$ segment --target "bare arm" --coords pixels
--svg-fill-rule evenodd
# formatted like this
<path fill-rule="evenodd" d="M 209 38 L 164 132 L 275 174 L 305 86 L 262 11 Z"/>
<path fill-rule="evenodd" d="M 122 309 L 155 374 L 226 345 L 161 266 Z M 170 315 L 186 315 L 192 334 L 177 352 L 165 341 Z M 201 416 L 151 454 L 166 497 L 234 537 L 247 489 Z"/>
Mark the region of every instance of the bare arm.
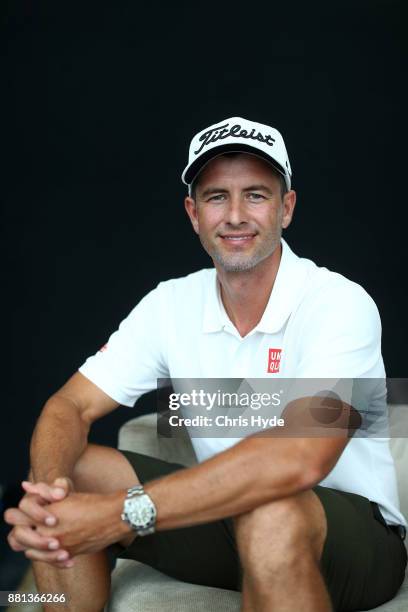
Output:
<path fill-rule="evenodd" d="M 40 525 L 56 525 L 58 518 L 51 512 L 52 502 L 60 503 L 67 495 L 72 484 L 70 480 L 75 464 L 86 447 L 89 430 L 93 421 L 110 412 L 119 405 L 85 377 L 78 372 L 56 393 L 46 403 L 34 431 L 31 443 L 31 482 L 23 483 L 23 487 L 26 492 L 19 504 L 19 508 L 9 508 L 5 514 L 5 521 L 14 526 L 8 535 L 8 541 L 14 551 L 26 551 L 26 557 L 30 551 L 41 551 L 41 560 L 46 560 L 60 567 L 70 567 L 72 562 L 67 551 L 59 548 L 60 541 L 53 537 L 41 536 L 38 530 L 31 528 Z"/>
<path fill-rule="evenodd" d="M 32 476 L 34 480 L 51 483 L 58 477 L 65 476 L 70 477 L 76 462 L 85 449 L 87 442 L 89 431 L 92 422 L 114 410 L 119 404 L 112 399 L 80 373 L 76 372 L 67 383 L 48 400 L 44 407 L 33 434 L 30 451 Z"/>
<path fill-rule="evenodd" d="M 362 422 L 359 415 L 350 405 L 339 402 L 333 406 L 333 401 L 325 398 L 303 398 L 295 401 L 288 405 L 282 415 L 285 419 L 285 438 L 279 428 L 250 436 L 225 451 L 194 467 L 179 471 L 149 483 L 144 487 L 156 504 L 158 511 L 157 529 L 170 529 L 214 520 L 243 513 L 268 502 L 301 492 L 318 484 L 333 468 L 354 432 Z M 333 408 L 339 410 L 334 424 L 324 424 L 328 413 Z"/>
<path fill-rule="evenodd" d="M 157 507 L 158 513 L 157 529 L 169 529 L 211 521 L 228 516 L 241 514 L 263 504 L 310 488 L 319 482 L 334 466 L 355 430 L 360 424 L 359 415 L 348 404 L 341 404 L 341 410 L 334 427 L 330 424 L 326 427 L 323 418 L 317 422 L 324 425 L 316 430 L 316 411 L 322 410 L 323 416 L 327 408 L 316 404 L 315 397 L 293 401 L 284 411 L 287 438 L 273 430 L 268 430 L 268 436 L 256 434 L 245 439 L 231 448 L 196 466 L 182 470 L 146 484 L 145 489 L 151 496 Z M 40 537 L 56 538 L 71 555 L 96 551 L 125 536 L 132 529 L 121 520 L 121 513 L 126 491 L 121 490 L 107 495 L 85 494 L 74 494 L 61 502 L 49 504 L 49 509 L 59 520 L 55 527 L 37 526 Z M 87 516 L 92 516 L 92 521 L 87 521 Z"/>

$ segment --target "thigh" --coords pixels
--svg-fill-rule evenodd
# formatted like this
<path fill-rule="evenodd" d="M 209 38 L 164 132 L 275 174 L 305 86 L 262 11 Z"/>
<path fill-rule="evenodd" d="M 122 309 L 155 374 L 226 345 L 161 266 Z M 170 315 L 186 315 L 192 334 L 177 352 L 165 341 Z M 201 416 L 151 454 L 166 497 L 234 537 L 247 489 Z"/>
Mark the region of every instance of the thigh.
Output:
<path fill-rule="evenodd" d="M 113 556 L 140 561 L 170 576 L 186 582 L 222 588 L 239 590 L 241 581 L 239 558 L 236 547 L 231 519 L 227 519 L 205 524 L 158 532 L 145 537 L 136 537 L 130 545 L 125 548 L 119 544 L 111 546 L 108 552 Z M 128 451 L 121 451 L 132 466 L 142 484 L 185 467 L 179 464 L 167 462 L 159 459 Z"/>
<path fill-rule="evenodd" d="M 321 557 L 321 570 L 335 609 L 343 612 L 369 609 L 389 600 L 394 596 L 403 580 L 407 558 L 404 544 L 397 534 L 388 528 L 375 505 L 362 496 L 316 485 L 313 489 L 324 510 L 327 523 L 327 534 Z M 136 538 L 126 549 L 118 543 L 111 547 L 109 552 L 117 557 L 137 560 L 153 567 L 166 574 L 186 582 L 235 590 L 241 590 L 242 575 L 232 519 L 228 518 L 210 523 L 178 529 L 157 532 L 149 536 Z M 136 474 L 141 483 L 166 475 L 185 466 L 127 451 L 118 451 L 131 468 L 131 473 Z"/>
<path fill-rule="evenodd" d="M 396 593 L 403 580 L 406 562 L 406 553 L 404 544 L 398 535 L 389 529 L 381 515 L 377 506 L 362 496 L 325 487 L 318 486 L 313 489 L 318 496 L 326 513 L 327 525 L 327 535 L 321 558 L 321 570 L 333 603 L 334 610 L 350 611 L 370 609 L 390 600 Z"/>

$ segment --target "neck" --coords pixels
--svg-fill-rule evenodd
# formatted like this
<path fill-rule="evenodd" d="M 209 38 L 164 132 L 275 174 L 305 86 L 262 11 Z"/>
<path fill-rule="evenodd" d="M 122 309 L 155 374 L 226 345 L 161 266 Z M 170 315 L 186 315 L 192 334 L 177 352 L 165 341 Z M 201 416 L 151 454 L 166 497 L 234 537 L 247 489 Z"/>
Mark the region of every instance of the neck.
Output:
<path fill-rule="evenodd" d="M 220 285 L 222 302 L 229 317 L 243 338 L 260 322 L 273 288 L 280 264 L 282 247 L 280 244 L 272 254 L 252 269 L 244 272 L 227 272 L 216 263 L 217 274 Z"/>

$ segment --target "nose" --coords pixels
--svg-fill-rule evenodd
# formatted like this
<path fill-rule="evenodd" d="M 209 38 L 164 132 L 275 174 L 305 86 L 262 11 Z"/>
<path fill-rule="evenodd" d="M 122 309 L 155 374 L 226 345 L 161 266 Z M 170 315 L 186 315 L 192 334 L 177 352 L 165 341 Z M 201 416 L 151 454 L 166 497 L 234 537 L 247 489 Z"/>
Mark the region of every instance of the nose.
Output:
<path fill-rule="evenodd" d="M 226 215 L 225 222 L 233 226 L 238 226 L 242 224 L 247 222 L 247 217 L 246 212 L 245 203 L 242 198 L 238 195 L 232 195 L 229 200 L 228 205 L 226 209 Z"/>

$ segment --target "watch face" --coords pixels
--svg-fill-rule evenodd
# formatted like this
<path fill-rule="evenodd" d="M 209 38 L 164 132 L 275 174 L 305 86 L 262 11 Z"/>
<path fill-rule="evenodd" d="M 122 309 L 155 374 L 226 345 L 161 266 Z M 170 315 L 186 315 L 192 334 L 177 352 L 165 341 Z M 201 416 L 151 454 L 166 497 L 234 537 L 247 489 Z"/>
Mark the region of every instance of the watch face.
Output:
<path fill-rule="evenodd" d="M 125 508 L 127 516 L 132 525 L 137 528 L 144 528 L 150 525 L 154 520 L 156 514 L 154 506 L 147 495 L 142 495 L 137 497 L 129 499 L 125 501 Z"/>

